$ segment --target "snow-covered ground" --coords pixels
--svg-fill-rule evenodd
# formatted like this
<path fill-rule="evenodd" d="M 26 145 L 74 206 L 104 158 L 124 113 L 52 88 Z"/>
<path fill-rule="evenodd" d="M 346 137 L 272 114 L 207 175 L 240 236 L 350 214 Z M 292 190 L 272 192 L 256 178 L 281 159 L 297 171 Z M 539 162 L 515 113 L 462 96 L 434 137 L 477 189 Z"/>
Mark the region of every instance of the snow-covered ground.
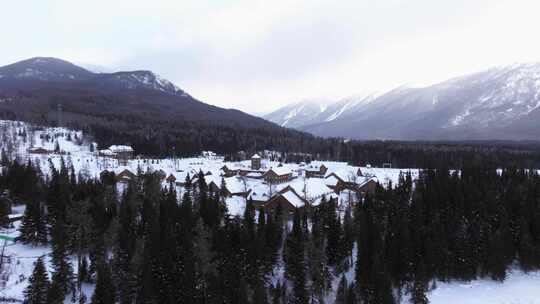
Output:
<path fill-rule="evenodd" d="M 509 273 L 507 278 L 503 283 L 487 279 L 476 280 L 468 283 L 458 282 L 452 282 L 448 283 L 438 282 L 436 288 L 427 294 L 431 304 L 454 304 L 458 303 L 463 304 L 536 304 L 540 303 L 540 272 L 533 272 L 525 273 L 515 270 Z"/>
<path fill-rule="evenodd" d="M 9 258 L 4 259 L 3 270 L 1 274 L 2 278 L 0 281 L 0 299 L 4 299 L 23 300 L 23 293 L 28 284 L 28 279 L 31 275 L 34 268 L 34 263 L 39 257 L 43 257 L 46 266 L 49 273 L 49 279 L 51 279 L 51 274 L 53 270 L 50 261 L 50 256 L 51 248 L 48 246 L 31 246 L 20 243 L 7 242 L 5 249 L 4 256 Z M 19 234 L 18 229 L 22 221 L 16 221 L 13 228 L 5 229 L 0 228 L 0 234 L 16 238 Z M 94 288 L 94 284 L 83 283 L 82 290 L 88 300 L 91 298 Z M 75 275 L 77 272 L 77 261 L 75 256 L 72 256 L 71 261 Z M 24 206 L 16 206 L 17 212 L 24 212 Z M 71 303 L 70 296 L 66 296 L 65 303 Z"/>

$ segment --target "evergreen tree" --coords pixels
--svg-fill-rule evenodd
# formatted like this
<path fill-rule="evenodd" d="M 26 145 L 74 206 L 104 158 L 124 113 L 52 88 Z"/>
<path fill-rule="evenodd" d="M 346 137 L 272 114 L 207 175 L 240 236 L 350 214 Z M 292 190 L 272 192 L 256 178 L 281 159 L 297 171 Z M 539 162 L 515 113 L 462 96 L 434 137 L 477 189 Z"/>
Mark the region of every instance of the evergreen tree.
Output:
<path fill-rule="evenodd" d="M 329 200 L 325 205 L 326 211 L 324 217 L 323 224 L 326 230 L 327 240 L 326 251 L 328 263 L 331 265 L 336 265 L 341 259 L 344 255 L 342 248 L 343 248 L 342 243 L 343 233 L 340 221 L 337 215 L 336 210 L 336 202 L 333 200 Z"/>
<path fill-rule="evenodd" d="M 71 263 L 69 260 L 69 256 L 66 241 L 67 241 L 65 224 L 61 221 L 57 221 L 53 227 L 52 236 L 52 246 L 51 261 L 54 271 L 52 277 L 52 284 L 55 289 L 53 294 L 63 299 L 73 288 L 73 271 Z"/>
<path fill-rule="evenodd" d="M 216 266 L 213 260 L 215 255 L 211 247 L 211 235 L 209 230 L 204 225 L 202 219 L 198 220 L 195 230 L 196 237 L 194 241 L 194 249 L 197 253 L 196 258 L 196 265 L 197 281 L 200 291 L 200 298 L 205 304 L 213 296 L 209 291 L 209 284 L 216 271 Z"/>
<path fill-rule="evenodd" d="M 23 303 L 34 304 L 47 304 L 47 295 L 50 283 L 46 269 L 42 257 L 39 257 L 35 263 L 34 269 L 32 274 L 28 280 L 28 285 L 24 292 L 25 299 Z"/>
<path fill-rule="evenodd" d="M 0 196 L 0 228 L 3 227 L 8 227 L 10 222 L 9 221 L 10 205 L 10 203 L 7 198 L 2 196 L 1 198 Z"/>
<path fill-rule="evenodd" d="M 347 281 L 345 275 L 343 275 L 339 283 L 338 288 L 336 292 L 336 298 L 334 303 L 337 304 L 345 304 L 348 302 L 347 300 L 348 286 Z"/>
<path fill-rule="evenodd" d="M 305 262 L 304 239 L 302 230 L 299 210 L 295 208 L 292 231 L 288 236 L 285 245 L 284 259 L 285 261 L 285 277 L 290 280 L 293 286 L 291 302 L 297 304 L 304 304 L 308 303 L 308 296 L 306 286 Z"/>
<path fill-rule="evenodd" d="M 177 291 L 177 297 L 182 299 L 187 303 L 192 303 L 196 301 L 197 291 L 196 289 L 195 252 L 193 244 L 193 232 L 195 217 L 193 212 L 191 180 L 188 173 L 185 182 L 184 191 L 181 205 L 180 206 L 176 224 L 177 233 L 176 231 L 178 257 L 176 266 L 177 270 L 176 271 L 179 275 L 175 288 Z"/>
<path fill-rule="evenodd" d="M 46 244 L 48 240 L 47 235 L 47 229 L 44 212 L 43 208 L 40 203 L 31 201 L 27 203 L 20 228 L 19 227 L 20 235 L 18 238 L 20 240 L 25 244 L 38 245 L 42 245 Z"/>
<path fill-rule="evenodd" d="M 264 281 L 260 279 L 258 279 L 255 284 L 253 296 L 251 303 L 256 304 L 268 304 L 268 300 L 267 291 L 264 285 Z"/>
<path fill-rule="evenodd" d="M 352 252 L 355 239 L 354 230 L 354 225 L 352 217 L 352 211 L 350 206 L 347 206 L 344 216 L 343 221 L 343 248 L 342 250 L 344 257 L 351 257 L 351 265 L 352 263 Z"/>
<path fill-rule="evenodd" d="M 97 280 L 95 289 L 91 299 L 91 304 L 113 304 L 117 302 L 115 300 L 116 296 L 115 288 L 112 281 L 110 269 L 106 263 L 102 263 L 98 268 L 97 275 Z"/>
<path fill-rule="evenodd" d="M 138 197 L 139 197 L 136 185 L 132 182 L 128 186 L 122 197 L 119 210 L 118 229 L 116 240 L 114 244 L 113 272 L 117 286 L 118 296 L 120 303 L 132 303 L 135 296 L 136 276 L 136 272 L 133 268 L 134 264 L 134 259 L 136 252 L 136 243 L 138 239 L 137 232 L 137 221 Z"/>
<path fill-rule="evenodd" d="M 311 278 L 312 300 L 315 299 L 322 301 L 327 292 L 331 287 L 332 275 L 331 275 L 327 260 L 324 246 L 325 240 L 324 233 L 322 227 L 319 213 L 316 210 L 312 220 L 311 236 L 307 245 L 308 258 L 307 261 L 309 272 Z"/>
<path fill-rule="evenodd" d="M 420 263 L 417 268 L 416 273 L 414 278 L 414 282 L 412 287 L 411 296 L 410 300 L 411 304 L 428 304 L 429 302 L 426 295 L 428 284 L 425 277 L 424 271 L 424 267 L 422 263 Z"/>

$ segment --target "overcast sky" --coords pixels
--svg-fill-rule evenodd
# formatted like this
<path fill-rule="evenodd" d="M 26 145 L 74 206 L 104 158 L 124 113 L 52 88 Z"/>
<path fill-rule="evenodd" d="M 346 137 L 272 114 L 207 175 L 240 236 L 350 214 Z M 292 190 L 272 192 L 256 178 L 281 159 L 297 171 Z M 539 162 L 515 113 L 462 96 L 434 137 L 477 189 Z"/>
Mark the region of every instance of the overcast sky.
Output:
<path fill-rule="evenodd" d="M 540 61 L 540 0 L 376 0 L 304 1 L 232 1 L 228 0 L 168 1 L 109 1 L 40 0 L 36 1 L 2 1 L 2 13 L 0 17 L 0 66 L 34 56 L 54 56 L 74 62 L 101 66 L 114 70 L 149 69 L 169 79 L 195 97 L 205 102 L 229 108 L 237 108 L 253 113 L 269 111 L 287 103 L 309 98 L 330 97 L 343 97 L 371 91 L 382 91 L 404 84 L 428 84 L 491 66 L 517 62 Z"/>

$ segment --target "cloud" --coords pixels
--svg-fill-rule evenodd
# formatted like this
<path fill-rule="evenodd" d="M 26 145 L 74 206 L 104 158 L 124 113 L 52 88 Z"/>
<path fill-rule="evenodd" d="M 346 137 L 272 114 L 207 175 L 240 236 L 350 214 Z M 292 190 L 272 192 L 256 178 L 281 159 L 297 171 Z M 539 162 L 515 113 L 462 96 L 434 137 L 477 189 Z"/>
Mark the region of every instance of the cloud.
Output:
<path fill-rule="evenodd" d="M 173 81 L 196 97 L 208 103 L 256 112 L 267 111 L 284 103 L 312 97 L 343 96 L 371 90 L 383 90 L 405 83 L 430 83 L 495 64 L 539 60 L 540 44 L 535 37 L 539 22 L 535 15 L 539 7 L 536 1 L 522 0 L 480 0 L 474 1 L 390 0 L 296 1 L 292 0 L 260 1 L 253 0 L 223 1 L 109 1 L 99 0 L 88 2 L 58 0 L 54 1 L 8 2 L 2 9 L 9 12 L 1 21 L 0 34 L 4 47 L 0 49 L 0 63 L 5 64 L 32 56 L 55 56 L 74 61 L 120 69 L 150 69 Z"/>

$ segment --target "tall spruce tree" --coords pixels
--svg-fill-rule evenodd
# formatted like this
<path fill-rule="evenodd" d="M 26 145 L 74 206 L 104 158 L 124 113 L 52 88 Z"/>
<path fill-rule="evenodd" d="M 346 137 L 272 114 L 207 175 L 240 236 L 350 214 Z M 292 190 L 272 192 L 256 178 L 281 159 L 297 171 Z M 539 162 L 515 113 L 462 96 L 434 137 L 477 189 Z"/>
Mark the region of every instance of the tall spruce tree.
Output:
<path fill-rule="evenodd" d="M 335 304 L 345 304 L 349 301 L 347 301 L 348 285 L 346 277 L 343 275 L 340 280 L 337 291 L 336 292 L 336 297 L 334 303 Z"/>
<path fill-rule="evenodd" d="M 292 230 L 287 237 L 284 250 L 285 270 L 285 276 L 291 283 L 293 287 L 292 290 L 291 303 L 298 304 L 304 304 L 308 303 L 309 298 L 307 293 L 306 282 L 305 243 L 299 209 L 295 209 Z"/>
<path fill-rule="evenodd" d="M 47 296 L 50 284 L 47 272 L 42 257 L 39 257 L 35 263 L 34 269 L 31 275 L 28 280 L 28 285 L 24 292 L 24 303 L 31 304 L 47 304 Z"/>
<path fill-rule="evenodd" d="M 54 288 L 55 298 L 59 297 L 63 299 L 73 288 L 73 271 L 71 263 L 69 259 L 69 255 L 67 247 L 66 225 L 61 221 L 55 221 L 52 232 L 52 243 L 51 261 L 54 271 L 52 275 L 52 284 Z"/>
<path fill-rule="evenodd" d="M 21 225 L 19 229 L 21 235 L 17 238 L 25 244 L 38 245 L 42 245 L 46 244 L 48 240 L 47 233 L 47 228 L 43 206 L 39 202 L 33 201 L 29 201 L 26 206 Z"/>
<path fill-rule="evenodd" d="M 108 264 L 104 262 L 98 266 L 97 276 L 97 280 L 95 289 L 91 299 L 91 304 L 112 304 L 116 303 L 116 294 L 114 285 L 112 281 L 111 272 Z"/>

